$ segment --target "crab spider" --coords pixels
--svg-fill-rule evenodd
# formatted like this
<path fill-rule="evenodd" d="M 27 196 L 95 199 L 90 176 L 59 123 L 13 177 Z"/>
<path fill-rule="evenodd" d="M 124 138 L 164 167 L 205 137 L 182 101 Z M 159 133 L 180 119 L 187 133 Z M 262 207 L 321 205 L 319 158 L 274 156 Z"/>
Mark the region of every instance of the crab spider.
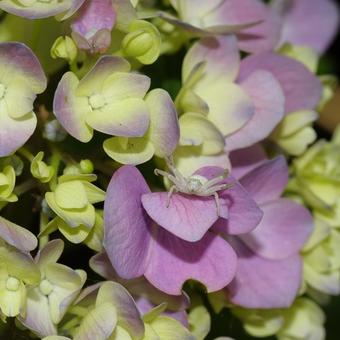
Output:
<path fill-rule="evenodd" d="M 157 169 L 154 170 L 155 175 L 160 175 L 168 179 L 172 184 L 168 193 L 167 207 L 169 207 L 172 194 L 175 192 L 205 197 L 214 196 L 216 204 L 217 211 L 217 215 L 220 216 L 220 205 L 219 200 L 218 191 L 225 190 L 231 187 L 233 184 L 221 183 L 229 174 L 229 170 L 225 170 L 220 174 L 213 178 L 209 180 L 203 176 L 197 175 L 193 175 L 188 177 L 184 177 L 176 168 L 173 161 L 172 157 L 167 157 L 166 160 L 167 165 L 170 172 L 165 171 Z"/>

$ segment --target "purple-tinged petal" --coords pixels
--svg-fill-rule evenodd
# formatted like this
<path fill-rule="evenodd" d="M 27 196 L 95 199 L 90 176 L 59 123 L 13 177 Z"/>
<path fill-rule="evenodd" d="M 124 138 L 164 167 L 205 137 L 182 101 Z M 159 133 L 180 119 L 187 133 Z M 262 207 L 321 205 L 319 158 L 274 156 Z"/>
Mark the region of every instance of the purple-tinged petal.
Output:
<path fill-rule="evenodd" d="M 264 213 L 263 217 L 260 223 L 251 233 L 244 235 L 240 235 L 240 237 L 254 253 L 268 259 L 279 260 L 299 253 L 302 249 L 313 229 L 313 220 L 311 215 L 306 208 L 298 204 L 287 199 L 280 199 L 260 206 Z"/>
<path fill-rule="evenodd" d="M 38 59 L 34 54 L 32 50 L 23 43 L 15 42 L 5 42 L 0 44 L 0 83 L 6 86 L 6 84 L 11 82 L 14 77 L 21 77 L 25 79 L 29 87 L 36 93 L 42 93 L 46 88 L 47 84 L 47 80 L 40 63 Z"/>
<path fill-rule="evenodd" d="M 46 266 L 51 263 L 56 263 L 62 254 L 62 253 L 64 249 L 64 242 L 60 239 L 56 239 L 48 242 L 37 254 L 35 258 L 35 261 L 38 265 L 40 269 L 42 269 Z"/>
<path fill-rule="evenodd" d="M 3 0 L 0 4 L 0 9 L 1 9 L 9 13 L 29 19 L 38 19 L 45 18 L 59 14 L 68 10 L 70 6 L 70 1 L 59 1 L 52 4 L 49 2 L 37 1 L 30 6 L 24 6 L 16 3 L 18 1 L 8 0 Z"/>
<path fill-rule="evenodd" d="M 322 90 L 321 84 L 317 77 L 312 74 L 303 64 L 291 58 L 269 52 L 267 53 L 262 53 L 250 56 L 246 58 L 242 61 L 240 70 L 239 81 L 243 82 L 253 71 L 261 69 L 271 72 L 279 82 L 285 95 L 285 112 L 288 113 L 304 109 L 314 109 L 320 101 Z"/>
<path fill-rule="evenodd" d="M 80 97 L 76 96 L 76 90 L 80 80 L 71 72 L 66 72 L 63 76 L 59 83 L 54 96 L 53 107 L 53 112 L 60 123 L 69 134 L 82 142 L 88 142 L 93 137 L 93 130 L 86 122 L 87 115 L 91 110 L 86 97 Z"/>
<path fill-rule="evenodd" d="M 0 101 L 0 157 L 8 156 L 15 151 L 25 144 L 27 140 L 31 137 L 36 127 L 37 121 L 36 117 L 33 112 L 27 114 L 19 118 L 15 119 L 11 118 L 8 113 L 4 101 Z"/>
<path fill-rule="evenodd" d="M 27 252 L 31 251 L 36 248 L 37 244 L 37 239 L 31 232 L 26 229 L 15 224 L 7 220 L 0 216 L 0 238 L 4 240 L 7 243 L 22 251 L 26 251 Z"/>
<path fill-rule="evenodd" d="M 283 156 L 279 156 L 272 160 L 267 161 L 250 172 L 241 178 L 240 182 L 247 191 L 252 198 L 259 204 L 267 203 L 276 199 L 280 197 L 282 193 L 288 182 L 288 169 L 286 160 Z"/>
<path fill-rule="evenodd" d="M 334 1 L 322 0 L 293 0 L 288 3 L 285 12 L 283 15 L 284 18 L 282 32 L 282 42 L 288 42 L 296 45 L 309 46 L 316 50 L 319 54 L 323 54 L 330 44 L 337 31 L 339 22 L 339 11 Z"/>
<path fill-rule="evenodd" d="M 182 69 L 182 81 L 185 82 L 194 69 L 196 65 L 202 62 L 206 63 L 204 67 L 204 76 L 200 81 L 206 83 L 211 83 L 217 80 L 217 79 L 229 82 L 234 81 L 238 75 L 240 62 L 240 55 L 237 46 L 237 41 L 235 37 L 231 35 L 227 36 L 222 36 L 214 38 L 205 38 L 200 40 L 193 45 L 187 53 L 184 59 Z"/>
<path fill-rule="evenodd" d="M 300 286 L 302 274 L 302 261 L 298 255 L 294 255 L 285 259 L 276 261 L 265 259 L 255 254 L 239 241 L 233 239 L 233 245 L 238 257 L 237 271 L 234 279 L 226 289 L 231 302 L 246 308 L 280 308 L 289 307 L 294 300 L 298 292 Z"/>
<path fill-rule="evenodd" d="M 230 234 L 241 234 L 246 233 L 254 229 L 260 221 L 263 215 L 262 211 L 248 193 L 237 180 L 230 176 L 226 180 L 222 181 L 231 185 L 231 187 L 223 191 L 219 192 L 219 200 L 221 207 L 226 206 L 228 209 L 228 218 L 219 218 L 214 225 L 214 231 Z M 204 167 L 195 173 L 209 179 L 213 178 L 221 174 L 221 169 L 217 167 Z"/>
<path fill-rule="evenodd" d="M 222 289 L 233 279 L 236 269 L 237 258 L 233 250 L 227 242 L 219 236 L 208 232 L 199 242 L 190 242 L 184 241 L 174 236 L 163 229 L 159 228 L 157 231 L 157 237 L 152 244 L 151 254 L 148 267 L 145 276 L 154 286 L 166 293 L 172 295 L 180 295 L 182 292 L 182 287 L 185 282 L 190 279 L 196 280 L 205 285 L 208 292 L 212 292 Z"/>
<path fill-rule="evenodd" d="M 156 192 L 142 195 L 142 203 L 144 208 L 150 217 L 159 225 L 174 235 L 184 240 L 191 242 L 195 242 L 201 239 L 218 218 L 216 203 L 213 196 L 207 197 L 177 193 L 172 194 L 168 205 L 168 192 Z M 221 205 L 221 209 L 225 209 L 225 206 Z"/>
<path fill-rule="evenodd" d="M 155 149 L 155 154 L 159 157 L 170 156 L 174 151 L 178 143 L 180 135 L 179 125 L 177 111 L 171 98 L 167 92 L 161 89 L 154 89 L 148 93 L 145 100 L 150 112 L 150 127 L 149 129 L 150 139 Z"/>
<path fill-rule="evenodd" d="M 283 118 L 285 105 L 285 99 L 280 85 L 270 72 L 260 70 L 254 72 L 247 78 L 241 82 L 241 86 L 251 98 L 255 106 L 255 112 L 251 119 L 239 130 L 226 137 L 226 148 L 229 150 L 233 150 L 251 146 L 255 143 L 262 140 L 267 137 L 281 120 Z"/>
<path fill-rule="evenodd" d="M 140 197 L 150 191 L 147 184 L 139 171 L 134 166 L 123 166 L 114 173 L 107 190 L 106 199 L 104 205 L 104 247 L 111 262 L 118 275 L 126 279 L 134 278 L 143 275 L 146 269 L 149 251 L 151 237 L 150 230 L 150 220 L 143 209 Z"/>
<path fill-rule="evenodd" d="M 101 92 L 103 84 L 107 77 L 116 72 L 130 72 L 130 64 L 124 59 L 120 57 L 112 56 L 102 56 L 96 63 L 93 67 L 81 80 L 77 89 L 76 94 L 79 96 L 90 96 L 93 94 Z"/>
<path fill-rule="evenodd" d="M 114 25 L 116 15 L 112 5 L 112 1 L 108 0 L 87 0 L 77 13 L 77 18 L 73 22 L 71 26 L 73 31 L 88 39 L 92 37 L 96 32 L 102 29 L 106 29 L 109 31 L 111 31 Z"/>
<path fill-rule="evenodd" d="M 260 165 L 267 160 L 267 156 L 262 146 L 258 143 L 250 147 L 238 150 L 231 152 L 229 156 L 232 167 L 232 174 L 236 179 L 240 179 L 244 175 Z"/>

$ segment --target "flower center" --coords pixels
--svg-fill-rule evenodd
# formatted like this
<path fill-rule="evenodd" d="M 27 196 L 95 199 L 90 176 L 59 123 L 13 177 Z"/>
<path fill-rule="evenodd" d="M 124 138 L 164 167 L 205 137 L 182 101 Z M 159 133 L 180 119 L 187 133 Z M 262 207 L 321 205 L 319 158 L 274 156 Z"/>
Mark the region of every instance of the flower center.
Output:
<path fill-rule="evenodd" d="M 42 294 L 46 295 L 46 296 L 50 294 L 53 290 L 54 288 L 52 284 L 46 279 L 42 280 L 39 286 L 39 288 Z"/>
<path fill-rule="evenodd" d="M 106 105 L 106 101 L 104 96 L 100 94 L 95 94 L 89 97 L 89 103 L 92 108 L 92 109 L 97 110 L 95 109 L 100 109 L 102 107 Z"/>
<path fill-rule="evenodd" d="M 5 95 L 6 89 L 5 84 L 4 86 L 1 82 L 0 85 L 0 101 Z"/>
<path fill-rule="evenodd" d="M 20 282 L 17 278 L 13 277 L 8 277 L 7 281 L 6 282 L 6 289 L 10 291 L 16 291 L 18 290 L 20 286 Z"/>

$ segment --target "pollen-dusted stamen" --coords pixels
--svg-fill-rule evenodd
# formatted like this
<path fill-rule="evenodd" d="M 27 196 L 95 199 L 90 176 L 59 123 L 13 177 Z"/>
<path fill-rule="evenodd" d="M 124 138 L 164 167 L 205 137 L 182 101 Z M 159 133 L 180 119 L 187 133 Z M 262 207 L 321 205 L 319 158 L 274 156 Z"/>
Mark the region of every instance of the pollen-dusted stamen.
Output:
<path fill-rule="evenodd" d="M 203 176 L 199 175 L 192 175 L 188 177 L 184 177 L 176 168 L 172 157 L 168 157 L 165 159 L 169 170 L 169 172 L 157 169 L 154 170 L 155 175 L 160 175 L 166 178 L 170 181 L 172 185 L 169 190 L 168 195 L 167 207 L 169 207 L 171 197 L 174 192 L 178 192 L 191 195 L 201 196 L 203 197 L 214 196 L 216 202 L 217 212 L 218 216 L 220 216 L 220 208 L 218 192 L 229 188 L 233 185 L 229 183 L 223 183 L 228 176 L 230 171 L 226 170 L 214 177 L 209 180 Z"/>

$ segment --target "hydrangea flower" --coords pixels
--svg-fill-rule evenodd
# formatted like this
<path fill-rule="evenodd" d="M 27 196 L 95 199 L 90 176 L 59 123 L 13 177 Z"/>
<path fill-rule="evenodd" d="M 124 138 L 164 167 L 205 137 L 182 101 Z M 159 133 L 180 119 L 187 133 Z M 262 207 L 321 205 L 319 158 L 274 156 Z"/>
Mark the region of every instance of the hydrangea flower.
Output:
<path fill-rule="evenodd" d="M 0 4 L 0 9 L 4 10 L 15 15 L 24 17 L 30 19 L 37 19 L 44 18 L 57 15 L 59 14 L 61 19 L 65 19 L 69 17 L 83 4 L 85 0 L 46 0 L 48 1 L 40 0 L 2 0 Z"/>
<path fill-rule="evenodd" d="M 47 85 L 47 81 L 38 59 L 35 56 L 31 50 L 25 44 L 15 42 L 0 43 L 0 122 L 1 126 L 0 135 L 0 157 L 6 156 L 12 153 L 24 144 L 34 132 L 36 125 L 36 118 L 33 112 L 33 103 L 37 94 L 42 93 L 45 89 Z"/>
<path fill-rule="evenodd" d="M 46 164 L 43 160 L 44 156 L 44 152 L 40 151 L 32 160 L 30 169 L 33 177 L 39 179 L 42 183 L 46 183 L 50 181 L 54 174 L 54 170 L 52 166 Z"/>
<path fill-rule="evenodd" d="M 146 94 L 145 101 L 149 112 L 150 120 L 149 128 L 143 137 L 113 137 L 106 140 L 103 145 L 105 152 L 113 159 L 121 163 L 135 165 L 143 163 L 149 160 L 155 155 L 159 157 L 168 157 L 173 153 L 177 145 L 179 138 L 179 126 L 177 114 L 174 104 L 168 93 L 161 89 L 155 89 Z"/>
<path fill-rule="evenodd" d="M 144 275 L 148 281 L 160 290 L 170 295 L 180 295 L 182 286 L 187 279 L 194 279 L 201 282 L 206 286 L 208 291 L 213 291 L 223 288 L 231 281 L 235 274 L 237 260 L 234 252 L 228 243 L 216 233 L 209 230 L 217 220 L 229 234 L 246 233 L 255 228 L 262 216 L 262 212 L 239 184 L 230 178 L 227 183 L 233 182 L 232 188 L 218 192 L 220 209 L 218 210 L 213 196 L 203 197 L 179 193 L 173 193 L 169 202 L 169 193 L 163 192 L 157 192 L 151 193 L 143 177 L 135 167 L 129 166 L 122 166 L 113 176 L 109 185 L 104 206 L 104 247 L 113 266 L 119 276 L 125 279 L 131 279 Z M 221 182 L 221 168 L 211 168 L 207 167 L 195 174 L 197 178 L 209 180 L 213 177 Z"/>
<path fill-rule="evenodd" d="M 37 239 L 31 232 L 7 220 L 0 216 L 0 313 L 8 317 L 18 316 L 20 314 L 25 316 L 26 310 L 26 303 L 27 285 L 37 284 L 40 279 L 40 273 L 29 252 L 37 246 Z"/>
<path fill-rule="evenodd" d="M 146 132 L 149 125 L 149 112 L 144 97 L 150 85 L 150 79 L 146 76 L 138 74 L 130 73 L 130 64 L 122 58 L 111 56 L 103 56 L 97 62 L 87 75 L 79 81 L 75 74 L 71 72 L 65 73 L 62 78 L 55 93 L 54 102 L 54 112 L 57 118 L 66 131 L 75 138 L 83 142 L 87 142 L 93 137 L 93 129 L 100 131 L 107 134 L 125 137 L 142 137 Z"/>
<path fill-rule="evenodd" d="M 57 239 L 49 242 L 40 250 L 35 259 L 37 265 L 41 274 L 40 282 L 35 286 L 28 288 L 27 295 L 26 312 L 25 316 L 19 318 L 22 324 L 41 337 L 49 335 L 57 334 L 57 325 L 61 320 L 65 314 L 68 308 L 79 293 L 86 279 L 86 272 L 82 270 L 74 270 L 64 265 L 57 263 L 63 251 L 64 245 L 62 241 Z"/>
<path fill-rule="evenodd" d="M 115 19 L 116 15 L 112 4 L 112 0 L 88 0 L 80 9 L 77 13 L 77 18 L 71 23 L 72 32 L 72 36 L 80 49 L 93 53 L 103 53 L 108 49 L 111 43 L 111 31 L 115 23 Z"/>
<path fill-rule="evenodd" d="M 279 82 L 273 75 L 271 71 L 260 67 L 247 68 L 248 58 L 241 61 L 236 38 L 232 36 L 227 37 L 207 38 L 201 40 L 194 44 L 185 56 L 182 68 L 182 76 L 183 86 L 176 100 L 180 112 L 185 113 L 181 118 L 181 127 L 183 131 L 180 146 L 174 155 L 177 165 L 183 173 L 187 174 L 205 164 L 221 166 L 226 167 L 228 158 L 226 152 L 249 146 L 267 137 L 282 118 L 284 113 L 284 95 Z M 189 131 L 183 119 L 190 112 L 190 119 L 188 116 Z M 194 128 L 192 113 L 195 113 L 195 121 L 200 120 Z M 303 70 L 297 74 L 304 77 Z M 197 139 L 196 134 L 201 135 L 201 140 Z M 204 122 L 207 118 L 211 123 Z M 200 133 L 194 132 L 199 129 Z"/>
<path fill-rule="evenodd" d="M 273 160 L 268 161 L 257 167 L 241 177 L 240 182 L 250 195 L 260 207 L 264 214 L 262 219 L 256 228 L 248 233 L 237 236 L 228 236 L 227 240 L 231 243 L 238 256 L 238 264 L 234 280 L 226 288 L 227 297 L 234 303 L 249 308 L 278 308 L 290 306 L 296 296 L 302 280 L 302 262 L 299 254 L 312 231 L 313 225 L 312 217 L 306 208 L 292 201 L 280 197 L 288 181 L 288 169 L 283 157 L 279 157 Z M 219 228 L 218 223 L 214 228 Z"/>

